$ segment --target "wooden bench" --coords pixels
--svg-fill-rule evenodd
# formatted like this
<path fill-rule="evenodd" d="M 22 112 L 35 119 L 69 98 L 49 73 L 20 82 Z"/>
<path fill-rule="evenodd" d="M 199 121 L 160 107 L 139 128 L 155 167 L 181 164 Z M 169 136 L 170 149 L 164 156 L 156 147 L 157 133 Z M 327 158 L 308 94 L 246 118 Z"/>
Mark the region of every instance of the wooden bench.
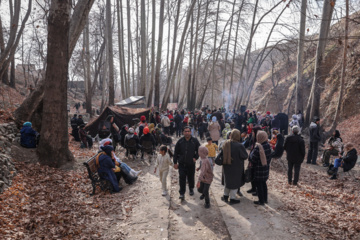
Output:
<path fill-rule="evenodd" d="M 87 169 L 88 171 L 89 178 L 90 178 L 93 189 L 92 193 L 89 195 L 92 196 L 95 194 L 96 186 L 100 186 L 101 190 L 105 191 L 109 190 L 111 194 L 112 192 L 112 186 L 110 182 L 100 177 L 97 170 L 96 163 L 96 159 L 97 153 L 96 155 L 87 160 L 87 161 L 83 163 Z"/>

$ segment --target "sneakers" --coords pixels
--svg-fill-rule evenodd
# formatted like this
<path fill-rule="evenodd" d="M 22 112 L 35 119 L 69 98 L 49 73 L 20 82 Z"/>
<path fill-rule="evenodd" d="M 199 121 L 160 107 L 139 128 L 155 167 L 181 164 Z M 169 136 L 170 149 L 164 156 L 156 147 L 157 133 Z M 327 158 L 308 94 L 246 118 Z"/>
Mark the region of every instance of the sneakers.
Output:
<path fill-rule="evenodd" d="M 184 194 L 180 194 L 179 199 L 184 200 L 185 198 Z"/>
<path fill-rule="evenodd" d="M 206 197 L 203 195 L 202 195 L 200 196 L 200 200 L 202 200 Z"/>
<path fill-rule="evenodd" d="M 162 196 L 166 196 L 167 195 L 167 191 L 163 191 L 162 194 Z"/>
<path fill-rule="evenodd" d="M 221 196 L 221 200 L 225 202 L 228 202 L 229 196 L 225 196 L 225 194 L 222 198 Z"/>
<path fill-rule="evenodd" d="M 190 189 L 189 194 L 191 197 L 192 195 L 193 197 L 194 193 L 193 189 Z"/>
<path fill-rule="evenodd" d="M 136 176 L 140 175 L 142 172 L 142 170 L 138 170 L 140 171 L 135 171 Z"/>
<path fill-rule="evenodd" d="M 240 203 L 240 200 L 238 199 L 230 199 L 230 205 L 236 204 Z"/>

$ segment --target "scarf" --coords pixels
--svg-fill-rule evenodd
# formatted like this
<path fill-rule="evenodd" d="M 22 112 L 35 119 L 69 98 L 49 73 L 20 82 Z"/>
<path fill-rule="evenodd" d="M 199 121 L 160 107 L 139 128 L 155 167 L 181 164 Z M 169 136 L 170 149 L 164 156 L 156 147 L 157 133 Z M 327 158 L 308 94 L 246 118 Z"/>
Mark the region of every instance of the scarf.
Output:
<path fill-rule="evenodd" d="M 262 143 L 266 142 L 268 140 L 268 136 L 266 132 L 264 131 L 258 131 L 256 137 L 257 141 L 256 146 L 259 148 L 260 158 L 262 166 L 266 166 L 267 164 L 267 160 L 264 149 L 262 145 Z"/>
<path fill-rule="evenodd" d="M 224 145 L 223 150 L 223 165 L 231 165 L 231 142 L 240 142 L 240 131 L 236 129 L 235 129 L 231 131 L 231 135 L 230 140 L 227 140 Z"/>

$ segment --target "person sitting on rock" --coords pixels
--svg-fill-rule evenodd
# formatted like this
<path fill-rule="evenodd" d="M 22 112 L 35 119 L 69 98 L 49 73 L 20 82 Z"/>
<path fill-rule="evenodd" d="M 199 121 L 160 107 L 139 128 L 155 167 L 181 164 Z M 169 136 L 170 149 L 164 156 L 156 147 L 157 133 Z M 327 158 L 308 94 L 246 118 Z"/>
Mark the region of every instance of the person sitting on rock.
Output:
<path fill-rule="evenodd" d="M 36 146 L 38 143 L 38 138 L 39 134 L 32 128 L 32 123 L 30 122 L 26 122 L 23 124 L 23 128 L 20 130 L 21 136 L 20 141 L 20 145 L 26 148 L 36 148 Z"/>
<path fill-rule="evenodd" d="M 339 154 L 339 158 L 335 159 L 333 170 L 333 174 L 331 178 L 330 177 L 331 180 L 336 179 L 337 179 L 337 175 L 338 169 L 339 167 L 343 168 L 343 171 L 346 172 L 351 170 L 355 165 L 357 161 L 358 155 L 357 157 L 357 152 L 352 143 L 346 143 L 344 147 L 344 151 L 343 155 Z"/>
<path fill-rule="evenodd" d="M 323 163 L 324 161 L 323 167 L 329 167 L 329 163 L 331 155 L 332 156 L 338 156 L 342 151 L 342 145 L 343 147 L 342 139 L 340 136 L 340 132 L 337 130 L 336 129 L 333 133 L 332 137 L 328 140 L 328 145 L 323 154 L 322 157 Z"/>

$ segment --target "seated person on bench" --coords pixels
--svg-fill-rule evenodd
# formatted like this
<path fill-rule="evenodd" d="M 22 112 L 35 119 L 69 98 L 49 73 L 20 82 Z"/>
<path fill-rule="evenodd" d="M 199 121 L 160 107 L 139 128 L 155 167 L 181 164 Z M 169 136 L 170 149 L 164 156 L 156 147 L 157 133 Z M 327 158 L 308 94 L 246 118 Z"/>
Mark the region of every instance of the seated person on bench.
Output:
<path fill-rule="evenodd" d="M 115 158 L 116 162 L 118 162 L 122 172 L 126 175 L 125 176 L 124 178 L 126 183 L 131 184 L 137 180 L 137 176 L 143 171 L 136 171 L 131 168 L 125 163 L 123 162 L 114 154 L 113 157 Z M 109 138 L 107 138 L 100 141 L 99 146 L 100 151 L 102 151 L 101 147 L 107 146 L 112 144 L 112 140 Z"/>
<path fill-rule="evenodd" d="M 128 157 L 129 154 L 134 154 L 134 156 L 139 148 L 139 140 L 138 136 L 134 134 L 135 132 L 133 128 L 130 128 L 128 134 L 126 134 L 125 139 L 125 143 L 124 143 L 126 150 L 126 156 Z M 130 153 L 129 151 L 130 149 Z"/>
<path fill-rule="evenodd" d="M 21 135 L 20 142 L 21 146 L 27 148 L 36 148 L 36 146 L 38 143 L 38 138 L 39 134 L 32 128 L 32 123 L 30 122 L 26 122 L 23 124 L 23 128 L 20 131 Z"/>
<path fill-rule="evenodd" d="M 352 143 L 346 143 L 344 147 L 344 151 L 343 155 L 339 154 L 339 158 L 335 159 L 333 171 L 333 176 L 329 179 L 337 179 L 337 175 L 338 169 L 339 167 L 343 168 L 344 172 L 350 171 L 355 165 L 357 160 L 357 152 Z"/>
<path fill-rule="evenodd" d="M 140 145 L 143 146 L 144 142 L 150 142 L 152 143 L 152 147 L 151 151 L 153 151 L 154 150 L 156 146 L 156 142 L 148 127 L 145 127 L 143 130 L 143 134 L 140 139 Z M 150 152 L 150 150 L 148 149 L 142 149 L 141 159 L 143 159 L 144 155 L 144 152 Z"/>
<path fill-rule="evenodd" d="M 114 149 L 112 146 L 108 145 L 101 148 L 103 150 L 104 154 L 99 153 L 101 154 L 100 155 L 96 160 L 97 160 L 96 164 L 98 168 L 98 172 L 100 177 L 104 179 L 109 181 L 112 184 L 113 188 L 113 192 L 120 192 L 123 188 L 119 187 L 119 183 L 115 174 L 115 165 L 119 165 L 119 163 L 113 160 L 114 153 Z"/>

